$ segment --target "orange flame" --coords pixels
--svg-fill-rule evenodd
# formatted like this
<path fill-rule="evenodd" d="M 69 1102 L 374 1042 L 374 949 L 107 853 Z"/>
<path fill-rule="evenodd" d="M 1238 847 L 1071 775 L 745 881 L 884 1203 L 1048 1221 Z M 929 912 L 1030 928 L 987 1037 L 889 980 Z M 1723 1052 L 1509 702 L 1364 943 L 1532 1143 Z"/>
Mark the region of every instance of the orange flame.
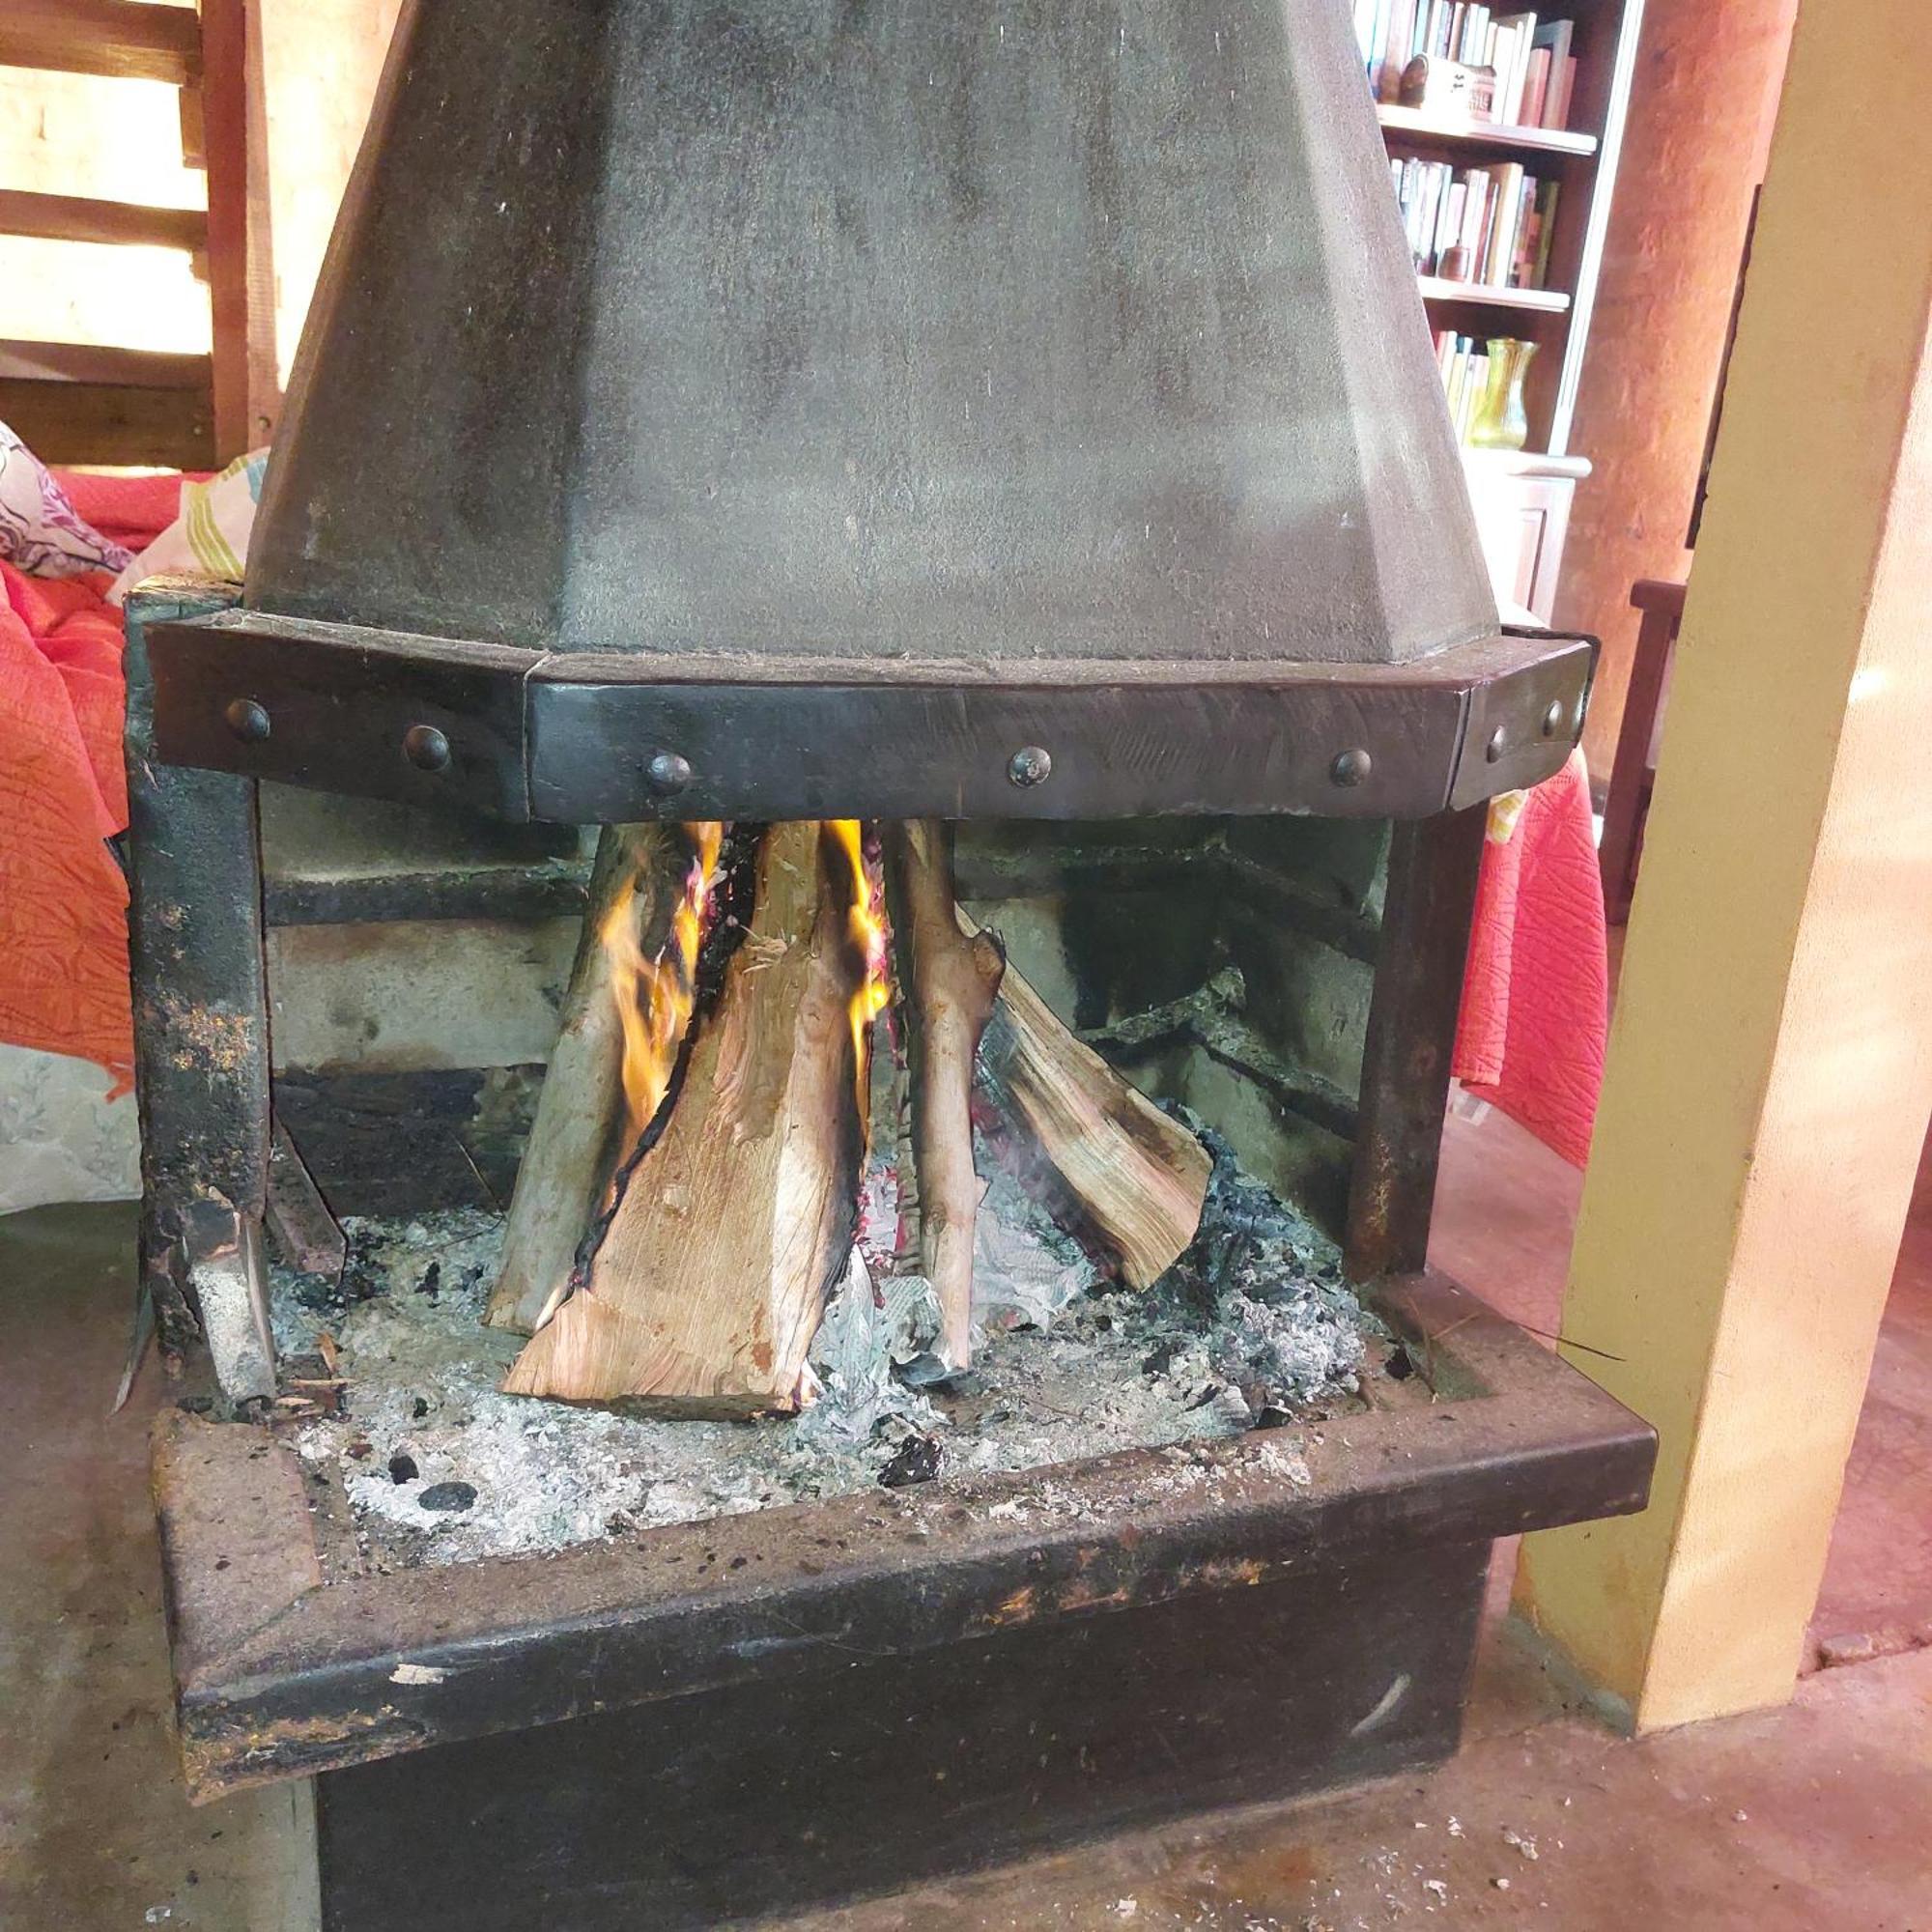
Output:
<path fill-rule="evenodd" d="M 854 883 L 853 901 L 848 913 L 848 937 L 865 961 L 864 979 L 848 1004 L 854 1050 L 856 1090 L 862 1133 L 868 1129 L 870 1028 L 874 1017 L 889 1005 L 892 995 L 888 934 L 880 890 L 865 861 L 861 821 L 832 820 L 823 823 L 844 851 Z"/>
<path fill-rule="evenodd" d="M 643 1134 L 667 1094 L 679 1046 L 695 1004 L 697 955 L 715 885 L 724 826 L 716 822 L 696 822 L 683 828 L 696 850 L 665 946 L 654 958 L 646 958 L 639 944 L 635 914 L 636 881 L 624 886 L 604 919 L 599 935 L 610 966 L 611 990 L 623 1034 L 622 1080 L 632 1139 Z"/>

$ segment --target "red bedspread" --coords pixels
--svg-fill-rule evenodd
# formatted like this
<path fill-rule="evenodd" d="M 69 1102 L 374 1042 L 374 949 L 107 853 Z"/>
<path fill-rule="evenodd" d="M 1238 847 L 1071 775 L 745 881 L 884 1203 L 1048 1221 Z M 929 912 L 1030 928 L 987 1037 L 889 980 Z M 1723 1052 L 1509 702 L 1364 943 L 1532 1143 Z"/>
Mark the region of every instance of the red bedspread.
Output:
<path fill-rule="evenodd" d="M 6 829 L 0 839 L 0 1041 L 83 1057 L 105 1065 L 125 1087 L 132 1072 L 124 878 L 103 841 L 126 826 L 127 801 L 121 744 L 124 704 L 121 613 L 102 599 L 111 580 L 103 576 L 60 580 L 28 577 L 0 562 L 0 810 Z M 177 513 L 181 478 L 110 479 L 69 476 L 62 479 L 82 517 L 130 548 L 144 547 Z"/>

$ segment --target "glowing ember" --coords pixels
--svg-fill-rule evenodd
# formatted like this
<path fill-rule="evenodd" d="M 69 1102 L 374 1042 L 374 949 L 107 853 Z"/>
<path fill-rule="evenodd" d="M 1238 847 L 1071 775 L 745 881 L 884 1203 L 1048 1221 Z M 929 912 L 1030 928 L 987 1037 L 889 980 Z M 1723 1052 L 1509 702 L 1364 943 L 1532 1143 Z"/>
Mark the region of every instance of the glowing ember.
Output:
<path fill-rule="evenodd" d="M 613 901 L 599 934 L 611 969 L 611 988 L 624 1037 L 622 1075 L 630 1134 L 634 1140 L 644 1132 L 663 1101 L 696 998 L 696 969 L 707 913 L 714 891 L 724 827 L 718 822 L 696 822 L 683 828 L 695 850 L 668 939 L 656 957 L 646 958 L 639 944 L 635 914 L 636 881 L 628 883 Z"/>
<path fill-rule="evenodd" d="M 856 1090 L 862 1132 L 868 1126 L 869 1097 L 869 1044 L 872 1020 L 890 1004 L 892 989 L 889 960 L 889 937 L 878 885 L 865 861 L 861 821 L 832 820 L 823 823 L 846 854 L 853 881 L 853 900 L 848 915 L 848 934 L 865 961 L 864 980 L 848 1004 L 854 1049 Z"/>

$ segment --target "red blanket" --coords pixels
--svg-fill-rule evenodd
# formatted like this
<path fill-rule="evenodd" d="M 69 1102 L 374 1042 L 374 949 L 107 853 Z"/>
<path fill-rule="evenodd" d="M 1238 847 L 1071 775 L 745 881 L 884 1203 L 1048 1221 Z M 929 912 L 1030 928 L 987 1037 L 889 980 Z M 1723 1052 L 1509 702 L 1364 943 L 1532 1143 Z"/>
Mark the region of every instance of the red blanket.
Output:
<path fill-rule="evenodd" d="M 99 576 L 62 580 L 30 578 L 0 562 L 0 810 L 7 831 L 0 842 L 0 1041 L 93 1059 L 118 1077 L 121 1092 L 131 1078 L 132 1054 L 125 911 L 128 893 L 119 867 L 103 841 L 127 825 L 127 800 L 121 743 L 124 701 L 121 613 L 102 600 L 111 580 Z M 180 477 L 112 479 L 63 477 L 80 515 L 131 549 L 145 546 L 173 518 L 179 505 Z"/>

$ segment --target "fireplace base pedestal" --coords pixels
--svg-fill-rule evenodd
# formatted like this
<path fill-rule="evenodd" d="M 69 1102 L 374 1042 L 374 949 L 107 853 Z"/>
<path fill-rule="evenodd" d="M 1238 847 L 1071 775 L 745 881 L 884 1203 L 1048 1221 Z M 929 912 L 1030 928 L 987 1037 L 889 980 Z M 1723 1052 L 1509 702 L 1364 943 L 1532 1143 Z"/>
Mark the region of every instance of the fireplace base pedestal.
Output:
<path fill-rule="evenodd" d="M 197 1801 L 288 1777 L 316 1778 L 325 1925 L 334 1932 L 700 1927 L 834 1902 L 1216 1806 L 1313 1793 L 1442 1760 L 1457 1747 L 1490 1550 L 1497 1538 L 1641 1508 L 1657 1453 L 1654 1433 L 1572 1368 L 1440 1275 L 1385 1280 L 1373 1298 L 1417 1371 L 1402 1396 L 1322 1423 L 849 1495 L 633 1532 L 539 1555 L 380 1570 L 312 1494 L 297 1454 L 258 1426 L 165 1411 L 156 1427 L 156 1475 L 184 1766 Z"/>
<path fill-rule="evenodd" d="M 1217 1806 L 1308 1794 L 1438 1762 L 1456 1749 L 1491 1545 L 1464 1542 L 1403 1548 L 1314 1568 L 1296 1577 L 1112 1613 L 1027 1626 L 898 1658 L 821 1645 L 795 1674 L 444 1746 L 325 1775 L 318 1782 L 320 1863 L 327 1932 L 607 1932 L 711 1926 L 842 1901 Z"/>

